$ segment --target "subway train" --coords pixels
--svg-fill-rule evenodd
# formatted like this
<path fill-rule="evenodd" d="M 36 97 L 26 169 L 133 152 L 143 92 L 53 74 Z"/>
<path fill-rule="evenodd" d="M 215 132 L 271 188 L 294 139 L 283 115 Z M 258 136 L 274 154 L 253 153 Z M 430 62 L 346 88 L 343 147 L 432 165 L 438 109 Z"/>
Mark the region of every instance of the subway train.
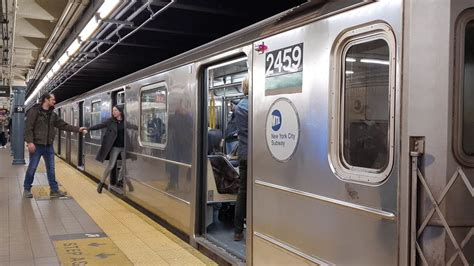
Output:
<path fill-rule="evenodd" d="M 185 53 L 139 71 L 57 105 L 56 112 L 66 121 L 77 126 L 89 127 L 110 117 L 114 104 L 125 104 L 126 156 L 116 166 L 124 169 L 133 186 L 133 191 L 123 187 L 114 175 L 108 187 L 161 219 L 186 236 L 190 244 L 232 264 L 243 263 L 261 265 L 355 264 L 360 265 L 472 265 L 474 261 L 474 17 L 474 1 L 468 0 L 408 1 L 387 0 L 383 1 L 312 1 Z M 232 111 L 232 102 L 243 98 L 242 81 L 247 78 L 249 82 L 249 140 L 246 229 L 243 241 L 233 241 L 233 215 L 236 199 L 236 189 L 223 190 L 222 179 L 234 181 L 240 177 L 226 145 L 218 146 L 219 152 L 208 151 L 209 132 L 224 134 Z M 54 145 L 59 157 L 90 175 L 100 178 L 105 166 L 94 159 L 104 132 L 92 131 L 85 135 L 60 131 Z"/>

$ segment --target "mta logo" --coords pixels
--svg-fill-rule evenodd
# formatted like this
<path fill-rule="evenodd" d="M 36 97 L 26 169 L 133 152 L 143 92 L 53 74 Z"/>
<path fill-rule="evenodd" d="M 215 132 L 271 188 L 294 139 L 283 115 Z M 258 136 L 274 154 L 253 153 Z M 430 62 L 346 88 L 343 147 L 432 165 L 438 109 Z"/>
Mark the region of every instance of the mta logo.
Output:
<path fill-rule="evenodd" d="M 274 110 L 272 113 L 272 127 L 273 131 L 277 131 L 281 128 L 282 118 L 281 114 L 279 110 Z"/>

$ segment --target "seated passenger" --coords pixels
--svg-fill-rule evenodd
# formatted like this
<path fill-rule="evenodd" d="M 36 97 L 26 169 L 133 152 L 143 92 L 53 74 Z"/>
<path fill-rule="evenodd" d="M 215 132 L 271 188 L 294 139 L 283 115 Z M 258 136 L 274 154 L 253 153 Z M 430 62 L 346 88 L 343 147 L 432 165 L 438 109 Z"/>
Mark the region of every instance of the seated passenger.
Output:
<path fill-rule="evenodd" d="M 124 162 L 126 157 L 124 148 L 125 136 L 123 109 L 123 105 L 117 105 L 113 107 L 112 113 L 112 117 L 102 123 L 90 127 L 88 130 L 98 130 L 104 128 L 108 128 L 102 139 L 100 148 L 95 160 L 100 162 L 109 159 L 108 164 L 98 185 L 97 192 L 101 193 L 106 181 L 115 165 L 119 156 L 121 156 L 122 161 Z M 122 167 L 119 174 L 119 181 L 124 179 L 124 168 Z M 126 182 L 129 188 L 129 191 L 133 191 L 133 187 L 130 181 L 127 178 Z"/>
<path fill-rule="evenodd" d="M 150 141 L 154 143 L 161 143 L 162 136 L 164 132 L 164 127 L 161 118 L 155 116 L 147 122 L 147 135 Z"/>
<path fill-rule="evenodd" d="M 221 152 L 220 147 L 220 141 L 222 137 L 222 135 L 221 130 L 217 129 L 208 129 L 208 155 L 215 154 Z"/>

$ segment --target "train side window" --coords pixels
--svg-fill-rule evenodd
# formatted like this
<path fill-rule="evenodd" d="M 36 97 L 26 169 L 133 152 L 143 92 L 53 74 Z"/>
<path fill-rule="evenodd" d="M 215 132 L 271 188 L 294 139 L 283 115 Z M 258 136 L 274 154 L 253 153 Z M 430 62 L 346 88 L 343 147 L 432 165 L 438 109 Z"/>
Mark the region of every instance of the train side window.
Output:
<path fill-rule="evenodd" d="M 95 125 L 101 122 L 101 101 L 96 101 L 91 103 L 91 114 L 90 112 L 91 118 L 91 125 Z M 101 137 L 101 130 L 92 130 L 94 131 L 90 131 L 90 135 L 91 139 L 100 139 Z"/>
<path fill-rule="evenodd" d="M 167 88 L 164 83 L 154 84 L 148 85 L 142 88 L 140 94 L 140 145 L 145 146 L 150 146 L 159 148 L 163 148 L 166 146 L 167 136 L 168 111 L 167 98 Z"/>
<path fill-rule="evenodd" d="M 455 102 L 454 106 L 455 114 L 455 119 L 454 150 L 456 156 L 462 164 L 472 167 L 474 167 L 474 77 L 474 10 L 472 9 L 464 12 L 458 21 L 456 35 L 456 53 L 458 65 L 455 68 Z"/>
<path fill-rule="evenodd" d="M 331 162 L 338 177 L 347 180 L 366 183 L 379 183 L 389 176 L 393 163 L 394 143 L 394 82 L 395 78 L 394 65 L 394 57 L 395 43 L 393 35 L 387 25 L 380 24 L 368 29 L 363 28 L 346 34 L 337 45 L 337 55 L 335 56 L 337 68 L 335 75 L 337 79 L 334 89 L 332 105 L 331 146 Z"/>
<path fill-rule="evenodd" d="M 121 91 L 117 93 L 117 100 L 116 100 L 118 105 L 122 105 L 125 104 L 125 92 L 123 91 Z"/>

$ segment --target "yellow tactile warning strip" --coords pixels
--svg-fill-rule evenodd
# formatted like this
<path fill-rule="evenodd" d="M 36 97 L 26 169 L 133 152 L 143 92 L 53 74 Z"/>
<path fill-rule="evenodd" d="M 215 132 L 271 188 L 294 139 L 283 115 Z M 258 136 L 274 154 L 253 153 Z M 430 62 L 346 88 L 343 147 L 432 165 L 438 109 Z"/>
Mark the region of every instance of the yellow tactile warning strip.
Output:
<path fill-rule="evenodd" d="M 68 192 L 102 229 L 108 235 L 110 239 L 128 258 L 134 265 L 216 265 L 214 262 L 189 245 L 146 216 L 115 197 L 104 191 L 102 194 L 98 194 L 94 183 L 85 176 L 59 159 L 56 159 L 56 173 L 58 180 L 68 191 Z"/>
<path fill-rule="evenodd" d="M 58 256 L 62 265 L 133 265 L 131 261 L 126 256 L 109 238 L 92 238 L 88 239 L 77 239 L 54 241 L 54 245 Z"/>
<path fill-rule="evenodd" d="M 31 191 L 33 195 L 36 200 L 47 200 L 51 199 L 50 194 L 50 187 L 48 186 L 40 186 L 36 185 L 32 187 Z M 64 187 L 60 186 L 59 187 L 60 190 L 65 192 L 65 191 Z M 67 199 L 70 197 L 62 197 L 59 199 Z"/>

